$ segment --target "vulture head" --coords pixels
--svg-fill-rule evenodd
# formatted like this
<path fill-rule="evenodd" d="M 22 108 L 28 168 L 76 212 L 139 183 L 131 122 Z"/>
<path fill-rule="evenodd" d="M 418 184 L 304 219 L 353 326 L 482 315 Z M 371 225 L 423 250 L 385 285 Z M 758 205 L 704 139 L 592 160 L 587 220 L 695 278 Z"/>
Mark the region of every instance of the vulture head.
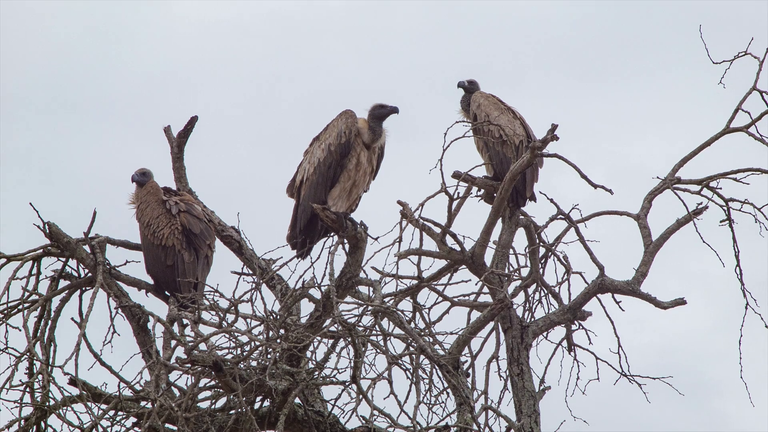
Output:
<path fill-rule="evenodd" d="M 150 169 L 144 168 L 139 168 L 131 177 L 131 181 L 137 185 L 137 188 L 145 186 L 149 182 L 153 180 L 153 174 Z"/>
<path fill-rule="evenodd" d="M 464 90 L 464 93 L 460 101 L 461 112 L 467 120 L 471 120 L 470 116 L 470 112 L 471 100 L 473 94 L 480 90 L 479 84 L 476 80 L 472 79 L 462 80 L 457 83 L 457 88 L 460 88 Z"/>
<path fill-rule="evenodd" d="M 372 106 L 369 111 L 368 116 L 368 122 L 380 124 L 384 122 L 387 118 L 393 114 L 399 114 L 399 108 L 397 107 L 379 103 Z"/>
<path fill-rule="evenodd" d="M 472 79 L 460 81 L 457 84 L 457 88 L 463 89 L 465 93 L 470 94 L 474 93 L 480 90 L 479 84 L 476 80 Z"/>

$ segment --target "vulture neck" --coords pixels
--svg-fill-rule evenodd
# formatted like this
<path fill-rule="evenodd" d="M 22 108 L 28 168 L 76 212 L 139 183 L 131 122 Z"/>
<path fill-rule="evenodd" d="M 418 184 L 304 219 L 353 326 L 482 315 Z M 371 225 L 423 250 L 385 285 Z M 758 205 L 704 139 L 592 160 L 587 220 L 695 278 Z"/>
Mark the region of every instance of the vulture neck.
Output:
<path fill-rule="evenodd" d="M 143 200 L 154 195 L 162 197 L 162 190 L 157 182 L 153 180 L 147 183 L 143 186 L 137 185 L 134 193 L 132 194 L 130 203 L 134 206 L 134 208 L 138 207 Z"/>
<path fill-rule="evenodd" d="M 368 149 L 372 148 L 380 142 L 384 136 L 383 120 L 374 119 L 368 119 L 358 118 L 358 126 L 363 142 Z"/>
<path fill-rule="evenodd" d="M 460 108 L 461 106 L 462 113 L 467 120 L 471 120 L 470 115 L 471 98 L 474 93 L 467 93 L 465 92 L 461 99 L 460 104 Z"/>

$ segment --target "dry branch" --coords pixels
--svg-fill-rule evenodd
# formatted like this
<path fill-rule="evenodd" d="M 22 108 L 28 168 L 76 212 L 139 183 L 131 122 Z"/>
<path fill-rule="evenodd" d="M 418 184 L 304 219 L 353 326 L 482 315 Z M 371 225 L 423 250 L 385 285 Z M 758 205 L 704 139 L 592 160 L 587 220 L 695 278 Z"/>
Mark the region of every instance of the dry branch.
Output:
<path fill-rule="evenodd" d="M 592 180 L 564 155 L 541 152 L 557 138 L 555 125 L 497 182 L 456 170 L 451 176 L 458 183 L 447 186 L 442 158 L 437 163 L 442 181 L 438 189 L 414 206 L 398 200 L 400 218 L 389 233 L 377 237 L 378 250 L 368 251 L 368 227 L 319 205 L 314 209 L 336 238 L 326 242 L 325 253 L 307 266 L 294 260 L 284 262 L 256 253 L 239 229 L 227 224 L 206 207 L 219 239 L 243 264 L 235 287 L 207 287 L 203 303 L 194 314 L 171 306 L 164 317 L 139 303 L 133 288 L 169 302 L 152 284 L 123 272 L 109 261 L 111 246 L 139 253 L 139 243 L 92 234 L 95 213 L 82 237 L 71 236 L 39 214 L 44 244 L 20 253 L 0 254 L 0 267 L 8 276 L 1 293 L 0 316 L 7 325 L 0 399 L 14 411 L 1 430 L 61 430 L 296 431 L 495 431 L 536 432 L 541 430 L 540 401 L 563 374 L 566 396 L 601 378 L 600 366 L 645 392 L 647 382 L 670 384 L 669 377 L 636 375 L 632 370 L 609 302 L 640 301 L 664 310 L 686 305 L 685 298 L 661 300 L 644 283 L 660 253 L 681 230 L 696 230 L 703 245 L 715 250 L 698 224 L 719 210 L 723 228 L 730 234 L 735 270 L 747 312 L 764 320 L 745 281 L 738 236 L 745 220 L 762 230 L 768 229 L 767 204 L 732 193 L 731 185 L 748 190 L 750 180 L 768 175 L 764 167 L 738 167 L 686 178 L 684 167 L 730 135 L 768 147 L 760 122 L 768 116 L 768 92 L 758 86 L 766 58 L 745 51 L 715 64 L 727 66 L 721 82 L 735 61 L 757 62 L 756 78 L 722 128 L 679 160 L 644 196 L 635 210 L 602 209 L 583 216 L 578 204 L 560 205 L 564 198 L 551 196 L 535 205 L 552 210 L 543 224 L 521 210 L 511 215 L 504 199 L 497 199 L 483 220 L 474 221 L 475 233 L 460 233 L 474 189 L 507 195 L 519 175 L 540 156 L 559 159 L 575 170 L 587 187 L 614 192 Z M 614 279 L 584 227 L 609 218 L 629 218 L 638 229 L 640 258 L 630 280 Z M 198 118 L 194 115 L 176 136 L 165 127 L 177 189 L 196 195 L 187 178 L 183 155 Z M 611 326 L 614 346 L 605 351 L 593 345 L 592 310 L 604 313 Z M 674 197 L 680 204 L 677 219 L 665 226 L 651 222 L 660 197 Z M 125 360 L 115 355 L 114 346 L 136 342 L 137 354 Z M 469 130 L 454 139 L 444 135 L 443 156 L 455 141 L 467 138 Z M 534 375 L 533 352 L 541 356 L 544 370 Z M 589 257 L 586 266 L 568 257 Z"/>

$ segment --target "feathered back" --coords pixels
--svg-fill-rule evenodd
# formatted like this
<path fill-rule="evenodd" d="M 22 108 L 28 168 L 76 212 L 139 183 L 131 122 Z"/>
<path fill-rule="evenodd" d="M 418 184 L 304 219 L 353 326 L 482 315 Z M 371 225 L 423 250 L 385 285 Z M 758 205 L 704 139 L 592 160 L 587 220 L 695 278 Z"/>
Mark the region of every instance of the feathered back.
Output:
<path fill-rule="evenodd" d="M 203 211 L 201 204 L 190 195 L 167 187 L 160 187 L 151 177 L 151 171 L 147 182 L 133 180 L 138 184 L 130 202 L 134 206 L 139 227 L 146 271 L 158 287 L 169 294 L 179 297 L 183 305 L 185 296 L 191 298 L 187 303 L 192 303 L 203 290 L 212 264 L 216 238 L 214 228 Z M 140 169 L 134 176 L 140 174 Z"/>
<path fill-rule="evenodd" d="M 335 118 L 312 140 L 286 189 L 287 196 L 296 200 L 287 236 L 287 241 L 298 257 L 302 259 L 307 257 L 316 243 L 330 234 L 312 208 L 312 204 L 327 205 L 332 211 L 350 214 L 355 211 L 362 197 L 377 174 L 383 160 L 386 136 L 382 123 L 389 115 L 400 112 L 397 107 L 377 103 L 370 109 L 368 119 L 358 118 L 352 110 L 344 110 Z"/>
<path fill-rule="evenodd" d="M 519 112 L 494 95 L 477 90 L 471 96 L 468 119 L 472 124 L 472 130 L 476 147 L 485 163 L 488 175 L 497 181 L 501 181 L 514 163 L 522 156 L 536 138 L 531 128 Z M 539 168 L 543 166 L 543 158 L 538 158 L 535 164 L 529 167 L 518 179 L 509 198 L 510 205 L 522 208 L 529 200 L 536 203 L 536 196 L 534 192 L 534 185 L 538 180 Z"/>
<path fill-rule="evenodd" d="M 287 237 L 287 241 L 292 249 L 297 251 L 297 256 L 303 259 L 309 255 L 314 245 L 320 240 L 328 235 L 328 231 L 312 208 L 311 204 L 328 205 L 328 194 L 338 182 L 346 164 L 346 160 L 352 150 L 355 140 L 359 140 L 356 114 L 351 110 L 345 110 L 335 118 L 312 140 L 286 189 L 287 195 L 295 200 L 292 216 Z"/>

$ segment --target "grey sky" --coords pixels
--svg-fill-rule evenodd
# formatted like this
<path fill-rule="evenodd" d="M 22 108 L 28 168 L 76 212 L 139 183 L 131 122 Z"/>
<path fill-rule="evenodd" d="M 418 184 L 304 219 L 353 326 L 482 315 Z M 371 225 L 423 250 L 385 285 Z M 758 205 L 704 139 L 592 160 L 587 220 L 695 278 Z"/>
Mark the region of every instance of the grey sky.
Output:
<path fill-rule="evenodd" d="M 714 57 L 731 57 L 754 36 L 753 50 L 761 54 L 768 42 L 768 2 L 590 3 L 225 3 L 1 2 L 0 12 L 0 250 L 13 253 L 42 243 L 29 202 L 71 234 L 83 232 L 95 207 L 99 212 L 95 232 L 138 241 L 138 229 L 127 200 L 133 189 L 129 176 L 139 167 L 150 167 L 161 185 L 173 184 L 163 125 L 179 129 L 192 114 L 201 116 L 186 153 L 190 182 L 204 202 L 232 225 L 239 221 L 259 253 L 283 245 L 292 205 L 284 189 L 310 140 L 340 111 L 349 107 L 362 115 L 375 101 L 399 106 L 401 113 L 386 122 L 389 138 L 381 172 L 355 214 L 377 233 L 387 231 L 398 218 L 397 198 L 414 204 L 439 187 L 438 175 L 428 172 L 439 156 L 444 130 L 459 117 L 457 80 L 472 78 L 519 110 L 540 137 L 555 122 L 562 140 L 549 147 L 579 164 L 593 179 L 614 189 L 615 196 L 592 190 L 559 163 L 546 163 L 538 187 L 565 205 L 580 203 L 584 211 L 609 208 L 636 210 L 641 197 L 683 154 L 720 129 L 755 74 L 745 64 L 730 71 L 725 90 L 716 85 L 723 69 L 710 65 L 698 36 L 700 23 Z M 718 228 L 714 211 L 701 224 L 726 260 L 725 268 L 688 227 L 660 255 L 644 288 L 663 299 L 685 296 L 689 305 L 665 312 L 627 298 L 624 313 L 615 315 L 635 373 L 672 376 L 683 397 L 662 385 L 649 385 L 651 404 L 627 384 L 612 385 L 613 375 L 602 369 L 603 380 L 569 401 L 574 413 L 590 424 L 571 421 L 560 390 L 554 388 L 542 402 L 544 428 L 553 429 L 566 419 L 564 430 L 768 430 L 768 337 L 758 321 L 750 317 L 744 339 L 744 371 L 756 408 L 751 406 L 739 377 L 738 338 L 743 306 L 732 268 L 726 231 Z M 613 278 L 629 274 L 641 248 L 633 228 L 618 223 L 589 230 Z M 704 160 L 683 172 L 687 175 L 748 165 L 768 167 L 768 152 L 742 140 L 715 147 Z M 762 306 L 768 305 L 768 245 L 752 226 L 742 224 L 742 247 L 748 283 Z M 209 283 L 232 283 L 229 271 L 240 268 L 232 255 L 220 245 Z M 465 141 L 448 156 L 452 169 L 466 169 L 480 162 L 473 145 Z M 673 202 L 657 216 L 659 226 L 680 214 Z M 611 331 L 595 317 L 591 323 L 609 344 Z M 768 181 L 756 182 L 754 197 L 768 198 Z M 529 212 L 545 218 L 549 209 L 533 205 Z M 141 264 L 132 273 L 145 276 Z"/>

